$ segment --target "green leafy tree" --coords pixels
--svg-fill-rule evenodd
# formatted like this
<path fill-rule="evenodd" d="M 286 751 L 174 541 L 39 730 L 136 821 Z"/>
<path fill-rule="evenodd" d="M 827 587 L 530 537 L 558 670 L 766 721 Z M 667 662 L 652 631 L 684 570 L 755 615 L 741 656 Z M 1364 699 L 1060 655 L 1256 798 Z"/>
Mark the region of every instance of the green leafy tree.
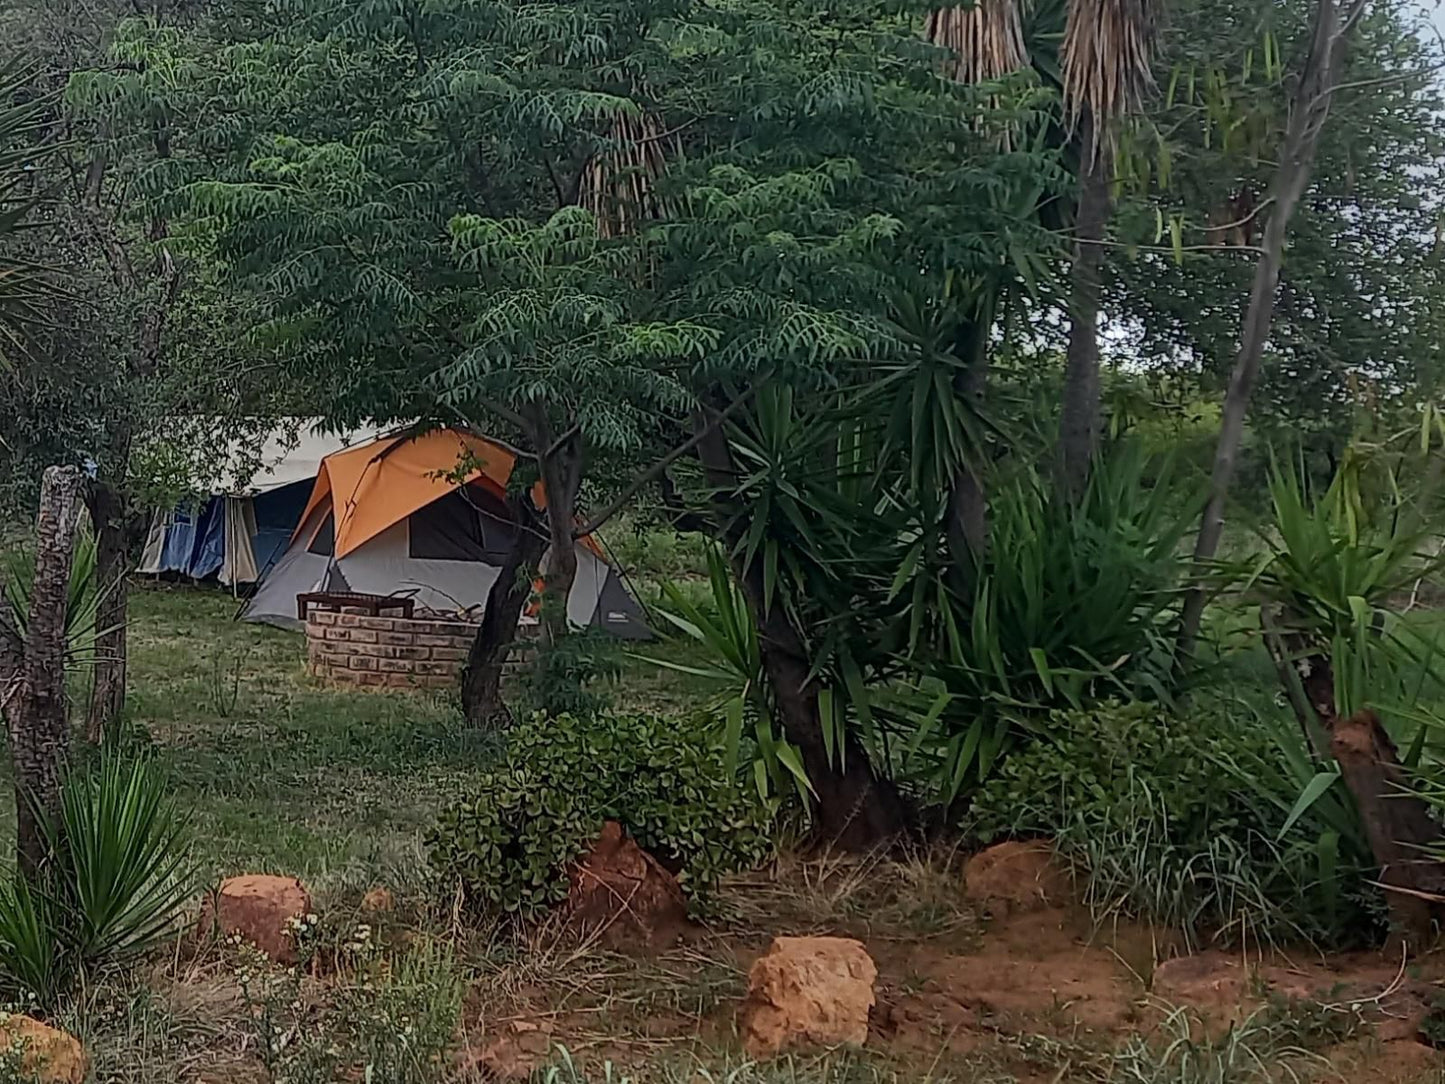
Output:
<path fill-rule="evenodd" d="M 36 93 L 33 74 L 18 58 L 0 56 L 0 366 L 13 367 L 16 353 L 24 348 L 26 329 L 43 319 L 47 297 L 55 292 L 40 268 L 15 242 L 38 198 L 31 176 L 38 159 L 49 151 L 43 147 L 47 110 L 54 104 L 44 92 Z"/>
<path fill-rule="evenodd" d="M 203 238 L 172 229 L 173 196 L 179 179 L 205 149 L 204 139 L 187 128 L 174 91 L 185 71 L 153 61 L 124 31 L 123 20 L 140 15 L 158 36 L 196 35 L 206 5 L 163 0 L 141 3 L 37 3 L 21 0 L 3 13 L 3 33 L 39 65 L 39 118 L 46 140 L 60 148 L 31 170 L 32 184 L 45 193 L 44 213 L 23 236 L 30 253 L 41 253 L 67 287 L 48 320 L 31 328 L 24 360 L 0 372 L 0 390 L 9 408 L 0 422 L 0 455 L 5 459 L 6 503 L 23 508 L 34 499 L 34 479 L 45 465 L 58 462 L 84 466 L 91 476 L 84 494 L 96 530 L 98 576 L 103 584 L 87 730 L 97 740 L 121 715 L 125 697 L 127 579 L 150 497 L 159 492 L 143 448 L 170 439 L 183 440 L 181 417 L 234 418 L 271 409 L 280 382 L 248 364 L 256 360 L 231 322 L 244 306 L 244 294 L 219 301 Z M 200 446 L 220 444 L 213 424 L 200 434 Z"/>

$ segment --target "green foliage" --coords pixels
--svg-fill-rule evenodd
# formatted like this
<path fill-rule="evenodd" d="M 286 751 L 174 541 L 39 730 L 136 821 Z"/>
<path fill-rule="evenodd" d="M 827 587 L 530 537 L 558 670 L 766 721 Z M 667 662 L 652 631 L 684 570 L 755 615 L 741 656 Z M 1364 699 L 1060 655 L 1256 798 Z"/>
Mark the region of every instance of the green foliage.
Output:
<path fill-rule="evenodd" d="M 1329 943 L 1364 934 L 1370 925 L 1361 913 L 1362 876 L 1372 859 L 1340 784 L 1316 806 L 1294 813 L 1299 784 L 1290 767 L 1291 730 L 1277 732 L 1222 716 L 1172 715 L 1146 704 L 1054 713 L 1034 743 L 1008 757 L 974 797 L 969 829 L 984 841 L 1010 835 L 1052 835 L 1083 870 L 1086 897 L 1096 910 L 1139 914 L 1182 930 L 1186 936 L 1225 940 L 1307 938 Z"/>
<path fill-rule="evenodd" d="M 1445 260 L 1433 239 L 1440 212 L 1442 118 L 1438 44 L 1422 13 L 1405 4 L 1372 5 L 1352 34 L 1340 81 L 1351 90 L 1322 131 L 1309 192 L 1290 221 L 1290 257 L 1283 271 L 1270 339 L 1271 354 L 1254 394 L 1241 472 L 1260 483 L 1270 440 L 1302 441 L 1320 461 L 1338 455 L 1366 412 L 1388 416 L 1433 394 L 1440 381 Z M 1267 186 L 1287 116 L 1294 69 L 1306 50 L 1314 4 L 1271 0 L 1184 0 L 1169 7 L 1169 32 L 1161 35 L 1149 121 L 1120 150 L 1124 186 L 1113 232 L 1126 246 L 1111 261 L 1109 311 L 1130 313 L 1139 334 L 1111 351 L 1159 371 L 1197 371 L 1211 399 L 1222 389 L 1236 353 L 1240 311 L 1255 265 L 1247 246 L 1258 245 L 1268 213 Z"/>
<path fill-rule="evenodd" d="M 536 717 L 508 731 L 503 762 L 477 780 L 474 792 L 444 809 L 428 839 L 433 864 L 442 875 L 463 886 L 473 907 L 533 919 L 565 896 L 567 866 L 582 854 L 607 820 L 618 820 L 642 847 L 676 870 L 691 898 L 703 901 L 724 873 L 753 867 L 769 850 L 770 811 L 725 763 L 722 747 L 677 722 L 659 717 L 605 714 L 589 719 Z"/>
<path fill-rule="evenodd" d="M 1032 470 L 996 486 L 990 496 L 990 549 L 961 589 L 938 592 L 934 584 L 949 574 L 917 544 L 910 548 L 889 592 L 906 603 L 912 661 L 919 679 L 896 716 L 903 769 L 931 800 L 946 807 L 970 786 L 984 781 L 1007 746 L 1032 739 L 1042 716 L 1057 708 L 1080 708 L 1104 698 L 1123 696 L 1168 701 L 1174 684 L 1168 614 L 1182 591 L 1185 569 L 1179 543 L 1199 507 L 1193 495 L 1176 481 L 1167 461 L 1154 461 L 1136 445 L 1121 445 L 1098 463 L 1077 503 L 1067 500 L 1050 481 Z"/>
<path fill-rule="evenodd" d="M 1213 1034 L 1185 1009 L 1174 1009 L 1150 1038 L 1134 1037 L 1114 1056 L 1106 1079 L 1113 1084 L 1262 1084 L 1284 1080 L 1297 1082 L 1312 1077 L 1323 1061 L 1298 1043 L 1291 1020 L 1279 1017 L 1269 1009 L 1261 1009 L 1220 1034 Z"/>
<path fill-rule="evenodd" d="M 521 674 L 520 687 L 523 709 L 528 714 L 587 716 L 595 715 L 609 707 L 610 699 L 606 689 L 597 687 L 616 678 L 620 672 L 620 651 L 617 641 L 601 630 L 589 627 L 571 632 L 556 642 L 541 643 Z"/>
<path fill-rule="evenodd" d="M 77 978 L 98 965 L 125 960 L 148 951 L 172 932 L 197 887 L 187 823 L 170 793 L 170 782 L 150 764 L 106 754 L 93 767 L 74 769 L 65 781 L 59 820 L 45 827 L 50 856 L 34 882 L 16 871 L 0 888 L 0 977 L 18 991 L 49 1005 Z"/>
<path fill-rule="evenodd" d="M 97 541 L 93 531 L 88 526 L 77 535 L 68 587 L 65 629 L 67 660 L 72 665 L 88 663 L 94 656 L 99 610 L 103 594 L 97 570 Z M 27 634 L 30 605 L 30 592 L 34 576 L 34 553 L 29 549 L 17 548 L 0 555 L 0 605 L 8 606 L 17 632 L 23 639 Z"/>
<path fill-rule="evenodd" d="M 798 750 L 781 733 L 774 714 L 772 692 L 763 669 L 757 624 L 719 546 L 709 546 L 706 552 L 708 598 L 699 602 L 673 584 L 664 585 L 664 604 L 655 611 L 686 638 L 706 649 L 712 662 L 699 667 L 656 656 L 648 659 L 660 667 L 702 679 L 717 691 L 706 709 L 723 739 L 728 770 L 736 769 L 745 733 L 749 733 L 755 753 L 754 775 L 761 798 L 794 790 L 805 803 L 810 786 Z"/>
<path fill-rule="evenodd" d="M 236 975 L 247 1009 L 246 1019 L 259 1055 L 271 1079 L 281 1084 L 329 1084 L 340 1077 L 399 1084 L 428 1084 L 439 1079 L 439 1069 L 455 1039 L 465 985 L 450 951 L 423 941 L 395 957 L 384 956 L 367 938 L 356 944 L 333 983 L 333 991 L 318 1020 L 304 1005 L 300 974 L 294 969 L 278 970 L 259 952 L 244 946 Z"/>
<path fill-rule="evenodd" d="M 57 288 L 46 279 L 45 269 L 28 259 L 11 244 L 38 202 L 32 172 L 40 159 L 56 150 L 50 136 L 49 113 L 55 105 L 56 95 L 35 86 L 37 73 L 29 61 L 13 56 L 0 56 L 0 369 L 14 366 L 17 353 L 23 349 L 26 329 L 44 319 L 47 300 L 57 295 Z"/>
<path fill-rule="evenodd" d="M 1298 472 L 1275 467 L 1269 480 L 1273 515 L 1262 535 L 1267 551 L 1244 581 L 1244 590 L 1262 601 L 1276 626 L 1265 631 L 1282 640 L 1281 653 L 1291 655 L 1291 674 L 1299 660 L 1315 654 L 1329 660 L 1334 682 L 1334 711 L 1345 718 L 1368 706 L 1408 719 L 1422 720 L 1413 706 L 1425 681 L 1441 682 L 1436 644 L 1391 612 L 1392 602 L 1445 565 L 1445 551 L 1438 546 L 1438 535 L 1403 492 L 1394 466 L 1351 448 L 1325 493 L 1311 496 Z"/>

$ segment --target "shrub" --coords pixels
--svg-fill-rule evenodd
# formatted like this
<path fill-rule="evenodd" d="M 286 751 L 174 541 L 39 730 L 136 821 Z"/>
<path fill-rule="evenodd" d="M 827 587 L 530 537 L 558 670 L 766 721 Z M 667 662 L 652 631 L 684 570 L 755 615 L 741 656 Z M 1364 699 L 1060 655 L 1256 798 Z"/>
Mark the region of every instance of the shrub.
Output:
<path fill-rule="evenodd" d="M 689 897 L 702 902 L 724 873 L 756 865 L 769 851 L 770 811 L 737 773 L 728 771 L 722 746 L 670 720 L 648 715 L 601 714 L 585 721 L 565 714 L 551 719 L 539 715 L 508 732 L 503 762 L 480 778 L 474 793 L 444 810 L 428 840 L 433 864 L 446 878 L 461 882 L 472 904 L 524 917 L 534 917 L 566 896 L 566 867 L 586 850 L 607 819 L 620 821 L 638 842 L 676 872 Z"/>
<path fill-rule="evenodd" d="M 1041 740 L 1011 755 L 977 794 L 972 808 L 971 831 L 981 843 L 1012 835 L 1052 835 L 1083 874 L 1085 899 L 1096 909 L 1118 909 L 1178 928 L 1191 938 L 1202 932 L 1220 939 L 1300 937 L 1329 942 L 1366 932 L 1361 871 L 1369 865 L 1364 843 L 1321 820 L 1330 806 L 1325 801 L 1295 813 L 1299 790 L 1276 731 L 1258 725 L 1240 726 L 1226 715 L 1169 715 L 1157 706 L 1105 704 L 1086 711 L 1054 712 Z"/>
<path fill-rule="evenodd" d="M 610 707 L 610 696 L 605 684 L 616 679 L 621 670 L 621 650 L 617 641 L 599 628 L 586 628 L 571 632 L 554 643 L 540 643 L 532 659 L 520 674 L 520 692 L 523 712 L 555 715 L 592 716 Z"/>
<path fill-rule="evenodd" d="M 190 855 L 189 827 L 171 797 L 169 780 L 148 761 L 128 761 L 108 753 L 94 766 L 74 770 L 65 781 L 60 818 L 45 828 L 50 856 L 33 883 L 17 871 L 0 888 L 0 978 L 13 989 L 49 1005 L 85 970 L 146 952 L 171 932 L 198 883 Z"/>

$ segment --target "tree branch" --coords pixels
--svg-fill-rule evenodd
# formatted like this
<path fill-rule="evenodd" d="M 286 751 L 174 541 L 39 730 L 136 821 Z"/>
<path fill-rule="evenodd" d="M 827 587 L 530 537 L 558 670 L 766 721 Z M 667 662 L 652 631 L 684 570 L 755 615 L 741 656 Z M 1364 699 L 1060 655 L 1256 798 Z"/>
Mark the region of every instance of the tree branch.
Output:
<path fill-rule="evenodd" d="M 580 538 L 593 533 L 619 512 L 643 487 L 664 474 L 668 467 L 695 448 L 749 401 L 757 388 L 756 383 L 731 402 L 721 411 L 715 412 L 712 418 L 688 440 L 676 447 L 633 479 L 620 495 L 587 523 L 573 532 L 574 538 Z"/>

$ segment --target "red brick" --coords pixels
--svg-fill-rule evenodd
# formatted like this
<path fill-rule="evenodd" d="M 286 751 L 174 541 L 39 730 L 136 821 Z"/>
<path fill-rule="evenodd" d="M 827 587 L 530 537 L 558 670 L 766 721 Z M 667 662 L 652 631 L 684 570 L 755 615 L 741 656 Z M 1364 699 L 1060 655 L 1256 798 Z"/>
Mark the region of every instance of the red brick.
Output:
<path fill-rule="evenodd" d="M 413 671 L 419 675 L 438 675 L 455 676 L 462 669 L 454 662 L 418 662 L 413 664 Z"/>
<path fill-rule="evenodd" d="M 385 634 L 362 628 L 349 630 L 349 640 L 353 643 L 378 643 L 378 637 Z"/>
<path fill-rule="evenodd" d="M 364 619 L 362 615 L 346 612 L 338 614 L 335 624 L 344 627 L 360 627 L 360 623 Z"/>
<path fill-rule="evenodd" d="M 382 661 L 370 656 L 357 654 L 350 657 L 347 664 L 349 669 L 367 671 L 378 669 L 378 662 Z"/>
<path fill-rule="evenodd" d="M 360 628 L 382 631 L 392 631 L 396 625 L 397 619 L 384 617 L 363 617 L 358 619 Z"/>
<path fill-rule="evenodd" d="M 464 662 L 468 657 L 469 653 L 467 649 L 447 647 L 432 647 L 430 650 L 432 659 L 437 661 L 454 662 Z"/>
<path fill-rule="evenodd" d="M 475 636 L 478 625 L 464 622 L 432 621 L 430 622 L 418 622 L 418 632 L 424 632 L 430 635 L 443 636 L 464 636 L 470 639 Z"/>
<path fill-rule="evenodd" d="M 409 647 L 397 647 L 393 649 L 395 658 L 416 661 L 424 661 L 430 659 L 433 648 L 411 646 Z"/>
<path fill-rule="evenodd" d="M 415 664 L 406 660 L 390 659 L 381 659 L 376 661 L 376 669 L 381 672 L 393 674 L 410 674 Z"/>
<path fill-rule="evenodd" d="M 335 627 L 322 630 L 322 639 L 325 641 L 349 641 L 354 630 L 343 627 Z"/>
<path fill-rule="evenodd" d="M 308 612 L 308 623 L 318 625 L 335 625 L 338 616 L 335 612 L 319 610 L 312 610 Z"/>
<path fill-rule="evenodd" d="M 387 674 L 378 674 L 377 676 L 383 678 L 385 685 L 391 688 L 412 688 L 414 679 L 409 673 L 389 673 Z"/>
<path fill-rule="evenodd" d="M 412 646 L 416 640 L 411 632 L 395 632 L 379 632 L 375 634 L 378 638 L 378 643 L 401 646 Z"/>
<path fill-rule="evenodd" d="M 454 647 L 459 637 L 448 635 L 441 635 L 433 633 L 418 633 L 415 637 L 416 644 L 420 646 L 441 647 Z"/>

